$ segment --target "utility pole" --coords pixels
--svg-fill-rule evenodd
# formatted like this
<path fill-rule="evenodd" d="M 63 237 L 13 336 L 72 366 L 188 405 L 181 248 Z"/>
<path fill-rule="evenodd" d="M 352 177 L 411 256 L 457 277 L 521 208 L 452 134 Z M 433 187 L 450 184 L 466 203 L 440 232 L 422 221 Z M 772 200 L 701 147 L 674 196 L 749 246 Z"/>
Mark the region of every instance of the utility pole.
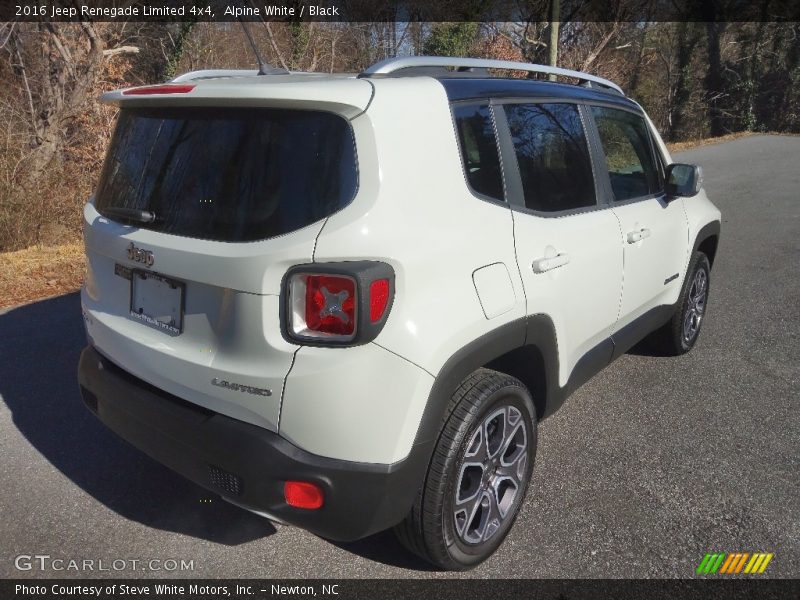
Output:
<path fill-rule="evenodd" d="M 560 0 L 550 0 L 550 31 L 549 54 L 549 66 L 557 67 L 558 53 L 559 29 L 560 25 Z M 556 81 L 556 76 L 551 74 L 548 78 L 552 81 Z"/>

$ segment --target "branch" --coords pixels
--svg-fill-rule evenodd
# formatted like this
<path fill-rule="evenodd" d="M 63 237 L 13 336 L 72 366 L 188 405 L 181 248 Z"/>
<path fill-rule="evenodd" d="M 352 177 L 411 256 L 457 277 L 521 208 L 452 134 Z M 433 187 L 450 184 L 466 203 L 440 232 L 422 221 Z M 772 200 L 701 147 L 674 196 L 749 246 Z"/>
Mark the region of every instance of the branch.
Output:
<path fill-rule="evenodd" d="M 93 25 L 87 22 L 81 21 L 80 25 L 88 37 L 90 42 L 90 55 L 99 53 L 102 50 L 103 44 L 98 35 Z"/>
<path fill-rule="evenodd" d="M 111 49 L 105 49 L 102 53 L 104 57 L 111 57 L 120 54 L 137 54 L 141 51 L 138 47 L 134 46 L 121 46 Z"/>
<path fill-rule="evenodd" d="M 613 25 L 611 30 L 605 35 L 601 41 L 590 53 L 580 66 L 579 71 L 587 71 L 593 62 L 597 59 L 600 54 L 606 47 L 610 41 L 617 33 L 619 29 L 619 24 L 618 22 Z"/>
<path fill-rule="evenodd" d="M 73 60 L 70 52 L 61 42 L 56 27 L 53 23 L 47 23 L 46 27 L 50 33 L 51 39 L 59 52 L 70 75 L 74 78 L 75 76 L 75 72 L 73 66 Z"/>
<path fill-rule="evenodd" d="M 9 41 L 14 31 L 15 25 L 16 27 L 16 22 L 12 22 L 8 24 L 9 26 L 9 32 L 5 39 L 0 45 L 0 49 L 2 49 Z"/>
<path fill-rule="evenodd" d="M 17 58 L 18 64 L 23 80 L 29 107 L 31 122 L 31 126 L 35 136 L 39 138 L 39 129 L 31 89 L 29 84 L 25 66 L 19 48 L 18 44 L 14 43 L 14 47 Z"/>
<path fill-rule="evenodd" d="M 270 26 L 270 23 L 266 21 L 261 21 L 265 24 L 271 44 L 281 65 L 286 71 L 290 71 L 290 70 L 281 53 L 279 49 L 275 40 L 274 35 Z"/>
<path fill-rule="evenodd" d="M 65 85 L 62 93 L 64 97 L 63 107 L 56 116 L 59 123 L 72 118 L 81 107 L 85 101 L 89 91 L 96 80 L 98 69 L 102 61 L 104 49 L 104 43 L 94 26 L 90 23 L 81 21 L 80 25 L 90 42 L 90 48 L 83 71 L 75 76 L 72 88 L 67 94 Z"/>

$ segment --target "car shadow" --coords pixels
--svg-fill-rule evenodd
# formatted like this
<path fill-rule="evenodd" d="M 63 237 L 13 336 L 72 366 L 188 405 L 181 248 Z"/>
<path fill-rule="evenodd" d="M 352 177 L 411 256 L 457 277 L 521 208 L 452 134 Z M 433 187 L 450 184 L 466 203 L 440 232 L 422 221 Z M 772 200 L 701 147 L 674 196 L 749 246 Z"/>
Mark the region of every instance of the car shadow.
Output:
<path fill-rule="evenodd" d="M 367 559 L 390 566 L 419 571 L 433 571 L 438 570 L 430 564 L 414 555 L 402 546 L 390 529 L 357 541 L 348 543 L 332 542 L 337 547 Z"/>
<path fill-rule="evenodd" d="M 74 293 L 15 308 L 0 315 L 0 395 L 12 414 L 13 423 L 30 444 L 71 481 L 107 507 L 124 517 L 148 526 L 228 545 L 238 545 L 274 534 L 276 529 L 269 521 L 231 505 L 151 459 L 110 432 L 84 406 L 79 393 L 76 377 L 79 355 L 85 344 L 79 295 Z"/>
<path fill-rule="evenodd" d="M 634 356 L 663 358 L 664 354 L 654 345 L 652 341 L 647 338 L 640 341 L 625 353 Z"/>

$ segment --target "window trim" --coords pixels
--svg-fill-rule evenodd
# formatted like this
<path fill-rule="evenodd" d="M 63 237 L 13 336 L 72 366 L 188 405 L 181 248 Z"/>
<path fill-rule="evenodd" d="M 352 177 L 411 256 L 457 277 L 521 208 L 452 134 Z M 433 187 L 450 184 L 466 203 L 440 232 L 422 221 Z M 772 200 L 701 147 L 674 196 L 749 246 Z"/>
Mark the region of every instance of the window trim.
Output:
<path fill-rule="evenodd" d="M 501 108 L 507 104 L 567 104 L 576 105 L 587 145 L 594 187 L 594 203 L 586 206 L 556 211 L 543 211 L 529 208 L 525 205 L 524 194 L 519 166 L 505 110 L 495 110 L 495 119 L 500 145 L 501 161 L 508 164 L 509 184 L 507 191 L 507 198 L 508 204 L 514 211 L 545 218 L 558 218 L 597 211 L 608 207 L 601 200 L 604 196 L 602 186 L 602 181 L 598 176 L 592 145 L 590 130 L 587 124 L 583 101 L 576 99 L 566 99 L 543 97 L 530 98 L 523 97 L 519 98 L 503 98 L 491 100 L 491 106 Z"/>
<path fill-rule="evenodd" d="M 598 175 L 602 181 L 605 195 L 605 204 L 610 207 L 624 206 L 652 199 L 666 202 L 665 164 L 663 158 L 657 150 L 653 137 L 653 133 L 642 111 L 630 109 L 609 103 L 593 102 L 584 103 L 587 119 L 591 125 L 592 135 L 596 141 L 597 160 L 604 166 L 604 171 Z M 649 147 L 661 189 L 656 192 L 623 200 L 617 200 L 611 185 L 608 164 L 593 111 L 593 107 L 605 108 L 630 113 L 640 118 L 644 125 L 647 135 Z"/>
<path fill-rule="evenodd" d="M 498 206 L 510 207 L 506 171 L 500 145 L 500 137 L 497 124 L 495 111 L 489 99 L 470 99 L 451 102 L 450 107 L 451 119 L 461 166 L 462 177 L 468 190 L 476 199 Z M 456 120 L 455 109 L 467 106 L 486 107 L 490 113 L 500 169 L 500 175 L 503 194 L 503 199 L 493 198 L 474 189 L 469 180 L 465 158 L 465 153 L 462 145 Z"/>

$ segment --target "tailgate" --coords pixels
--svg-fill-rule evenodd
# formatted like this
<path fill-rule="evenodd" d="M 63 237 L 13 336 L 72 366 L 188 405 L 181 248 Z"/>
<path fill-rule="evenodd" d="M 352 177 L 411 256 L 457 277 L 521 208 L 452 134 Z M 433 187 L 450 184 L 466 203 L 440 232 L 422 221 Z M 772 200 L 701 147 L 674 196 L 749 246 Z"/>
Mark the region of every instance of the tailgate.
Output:
<path fill-rule="evenodd" d="M 179 99 L 132 95 L 130 101 L 119 91 L 104 98 L 122 106 L 94 199 L 84 207 L 84 236 L 87 258 L 87 279 L 81 296 L 88 337 L 97 350 L 126 371 L 164 391 L 214 411 L 277 431 L 283 385 L 297 347 L 283 339 L 280 329 L 280 292 L 282 280 L 289 267 L 312 261 L 315 243 L 327 216 L 349 204 L 359 187 L 353 134 L 344 113 L 358 111 L 369 102 L 371 86 L 360 82 L 325 83 L 326 97 L 315 83 L 238 83 L 220 81 L 200 83 Z M 338 113 L 306 110 L 321 98 L 327 108 L 350 106 Z"/>
<path fill-rule="evenodd" d="M 129 227 L 104 219 L 90 203 L 85 209 L 86 227 L 87 279 L 81 296 L 88 339 L 101 353 L 122 368 L 156 387 L 208 409 L 276 431 L 283 385 L 296 347 L 284 340 L 280 332 L 279 283 L 288 266 L 310 261 L 319 223 L 292 234 L 251 244 L 233 244 L 185 239 Z M 156 321 L 171 313 L 180 316 L 172 330 L 150 322 L 133 313 L 140 312 Z M 131 246 L 152 256 L 152 263 L 141 262 L 144 255 L 129 252 Z"/>

